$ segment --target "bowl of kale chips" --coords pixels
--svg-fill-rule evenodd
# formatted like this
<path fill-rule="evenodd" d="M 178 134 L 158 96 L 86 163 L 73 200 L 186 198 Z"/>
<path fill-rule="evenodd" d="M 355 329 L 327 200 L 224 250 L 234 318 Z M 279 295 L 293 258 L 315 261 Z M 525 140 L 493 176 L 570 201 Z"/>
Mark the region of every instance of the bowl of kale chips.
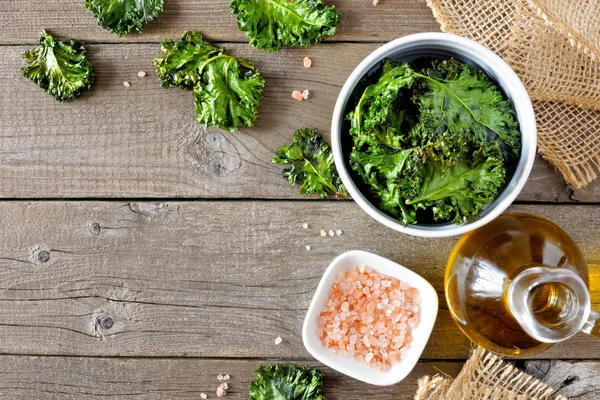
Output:
<path fill-rule="evenodd" d="M 536 151 L 536 125 L 531 101 L 521 81 L 508 65 L 495 53 L 471 40 L 454 35 L 439 33 L 426 33 L 404 37 L 388 43 L 371 54 L 354 70 L 343 87 L 336 104 L 332 124 L 332 146 L 337 170 L 349 193 L 362 209 L 378 221 L 396 230 L 413 235 L 427 237 L 442 237 L 459 235 L 484 225 L 506 210 L 522 189 L 532 168 Z"/>

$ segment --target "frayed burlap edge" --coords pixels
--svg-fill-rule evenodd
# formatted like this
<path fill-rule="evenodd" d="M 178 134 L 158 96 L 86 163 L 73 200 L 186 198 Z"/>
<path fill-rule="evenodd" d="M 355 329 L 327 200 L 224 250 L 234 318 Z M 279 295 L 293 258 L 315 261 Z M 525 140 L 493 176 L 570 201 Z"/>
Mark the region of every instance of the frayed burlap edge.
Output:
<path fill-rule="evenodd" d="M 507 363 L 500 357 L 478 347 L 472 352 L 471 356 L 455 380 L 437 375 L 432 377 L 426 376 L 419 380 L 417 393 L 413 399 L 417 400 L 567 400 L 564 396 L 554 395 L 554 390 L 544 383 L 526 373 Z"/>

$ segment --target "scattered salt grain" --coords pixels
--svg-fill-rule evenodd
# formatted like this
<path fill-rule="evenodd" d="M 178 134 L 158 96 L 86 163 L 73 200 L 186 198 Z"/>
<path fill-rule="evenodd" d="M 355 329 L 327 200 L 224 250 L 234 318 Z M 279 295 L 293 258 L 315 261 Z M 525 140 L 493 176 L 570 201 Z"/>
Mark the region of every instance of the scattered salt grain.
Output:
<path fill-rule="evenodd" d="M 126 87 L 130 87 L 130 86 L 129 82 L 125 81 L 124 80 L 123 85 Z"/>
<path fill-rule="evenodd" d="M 142 78 L 146 76 L 148 74 L 144 71 L 139 71 L 137 74 L 138 77 Z"/>
<path fill-rule="evenodd" d="M 312 60 L 308 57 L 304 57 L 303 62 L 304 67 L 306 68 L 310 68 L 312 65 Z"/>
<path fill-rule="evenodd" d="M 223 375 L 219 374 L 217 377 L 218 380 L 221 381 L 223 380 Z"/>
<path fill-rule="evenodd" d="M 302 226 L 302 228 L 307 229 L 308 229 L 308 223 L 303 223 Z"/>
<path fill-rule="evenodd" d="M 282 343 L 282 339 L 281 337 L 277 337 L 274 342 L 277 346 L 278 345 Z"/>
<path fill-rule="evenodd" d="M 303 91 L 302 94 L 303 99 L 306 100 L 309 98 L 310 94 L 309 89 L 308 91 L 307 89 Z"/>
<path fill-rule="evenodd" d="M 224 380 L 226 381 L 230 379 L 230 375 L 226 374 L 228 375 L 224 375 L 223 377 L 223 381 Z"/>
<path fill-rule="evenodd" d="M 311 250 L 311 246 L 310 245 L 306 245 L 305 247 L 307 251 L 310 251 Z"/>
<path fill-rule="evenodd" d="M 207 393 L 201 393 L 200 395 L 201 399 L 206 399 L 209 397 L 205 394 Z"/>
<path fill-rule="evenodd" d="M 325 230 L 321 230 L 320 233 L 321 236 L 323 237 L 327 236 L 327 232 Z"/>
<path fill-rule="evenodd" d="M 292 98 L 296 99 L 294 100 L 302 101 L 304 99 L 301 92 L 297 90 L 294 90 L 292 93 Z"/>
<path fill-rule="evenodd" d="M 222 389 L 227 390 L 228 388 L 228 384 L 226 383 L 222 383 L 220 386 Z"/>
<path fill-rule="evenodd" d="M 329 230 L 329 236 L 334 236 L 335 234 L 333 230 Z"/>
<path fill-rule="evenodd" d="M 226 396 L 227 392 L 222 387 L 218 387 L 216 391 L 216 393 L 217 397 L 221 398 L 225 396 Z"/>
<path fill-rule="evenodd" d="M 336 232 L 335 232 L 337 236 L 343 235 L 341 234 L 343 233 L 342 230 L 338 230 L 340 229 L 336 230 Z"/>

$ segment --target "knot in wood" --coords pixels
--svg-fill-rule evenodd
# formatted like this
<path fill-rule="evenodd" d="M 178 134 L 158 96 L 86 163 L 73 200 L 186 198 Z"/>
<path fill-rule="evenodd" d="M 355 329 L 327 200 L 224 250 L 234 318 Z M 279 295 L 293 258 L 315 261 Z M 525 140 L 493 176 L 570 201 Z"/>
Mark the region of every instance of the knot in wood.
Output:
<path fill-rule="evenodd" d="M 37 259 L 42 263 L 48 262 L 50 258 L 50 254 L 49 252 L 45 250 L 42 250 L 37 253 Z"/>
<path fill-rule="evenodd" d="M 203 166 L 207 173 L 211 174 L 218 177 L 224 177 L 229 175 L 237 170 L 241 167 L 241 157 L 239 152 L 235 145 L 230 141 L 226 135 L 218 131 L 208 131 L 200 134 L 194 144 L 192 153 L 200 165 Z"/>
<path fill-rule="evenodd" d="M 92 234 L 92 235 L 97 236 L 99 235 L 102 228 L 101 227 L 99 223 L 97 222 L 90 221 L 87 225 L 89 230 Z"/>
<path fill-rule="evenodd" d="M 50 259 L 51 258 L 50 249 L 44 246 L 40 246 L 33 248 L 30 254 L 31 259 L 32 259 L 35 264 L 43 264 L 47 263 Z"/>
<path fill-rule="evenodd" d="M 114 325 L 114 321 L 113 317 L 107 314 L 103 314 L 97 317 L 97 325 L 101 328 L 105 330 L 111 329 Z"/>

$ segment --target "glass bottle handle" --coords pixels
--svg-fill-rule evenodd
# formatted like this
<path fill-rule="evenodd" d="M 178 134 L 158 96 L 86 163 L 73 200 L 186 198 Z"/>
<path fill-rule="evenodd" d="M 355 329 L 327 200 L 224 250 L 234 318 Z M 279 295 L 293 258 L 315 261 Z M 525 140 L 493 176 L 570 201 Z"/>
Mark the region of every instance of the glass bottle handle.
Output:
<path fill-rule="evenodd" d="M 592 310 L 589 315 L 588 319 L 580 331 L 597 337 L 600 337 L 600 313 Z"/>

